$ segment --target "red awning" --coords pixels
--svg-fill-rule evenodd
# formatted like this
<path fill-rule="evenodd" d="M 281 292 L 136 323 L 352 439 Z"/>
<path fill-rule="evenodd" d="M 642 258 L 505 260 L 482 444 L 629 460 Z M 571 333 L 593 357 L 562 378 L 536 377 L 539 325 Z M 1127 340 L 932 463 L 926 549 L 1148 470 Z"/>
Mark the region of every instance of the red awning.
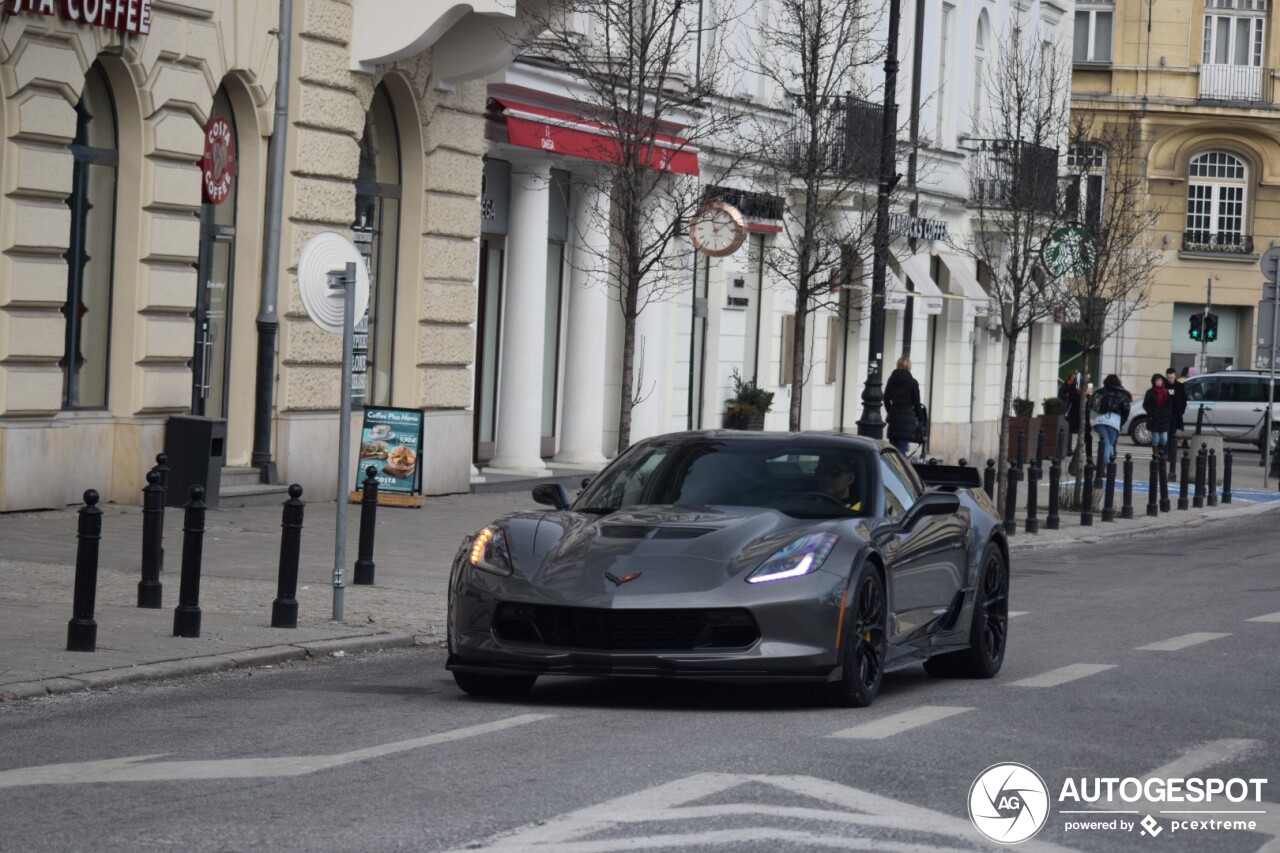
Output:
<path fill-rule="evenodd" d="M 514 145 L 604 162 L 619 162 L 621 147 L 617 138 L 609 132 L 603 123 L 586 120 L 566 113 L 500 98 L 493 98 L 507 120 L 508 141 Z M 698 176 L 698 149 L 679 136 L 656 133 L 647 158 L 650 167 L 678 174 Z"/>

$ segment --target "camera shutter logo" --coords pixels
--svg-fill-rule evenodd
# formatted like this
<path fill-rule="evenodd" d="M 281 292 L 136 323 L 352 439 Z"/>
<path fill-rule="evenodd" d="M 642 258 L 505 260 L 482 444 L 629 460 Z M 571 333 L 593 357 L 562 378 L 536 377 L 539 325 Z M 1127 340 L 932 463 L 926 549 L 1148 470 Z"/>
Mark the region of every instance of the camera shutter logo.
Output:
<path fill-rule="evenodd" d="M 976 778 L 970 790 L 968 803 L 970 818 L 974 825 L 986 838 L 999 843 L 1014 844 L 1028 840 L 1043 828 L 1049 816 L 1049 796 L 1046 784 L 1036 772 L 1027 766 L 1015 763 L 1001 763 L 989 767 Z"/>

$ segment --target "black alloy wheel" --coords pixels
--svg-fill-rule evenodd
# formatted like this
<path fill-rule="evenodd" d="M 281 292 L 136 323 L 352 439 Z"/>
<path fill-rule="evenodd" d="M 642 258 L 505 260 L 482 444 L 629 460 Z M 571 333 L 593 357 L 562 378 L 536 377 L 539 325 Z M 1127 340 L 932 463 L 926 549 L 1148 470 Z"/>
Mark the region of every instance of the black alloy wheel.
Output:
<path fill-rule="evenodd" d="M 828 698 L 831 704 L 843 707 L 866 707 L 872 703 L 882 684 L 887 644 L 887 605 L 883 585 L 874 567 L 868 564 L 863 570 L 857 582 L 846 621 L 846 643 L 840 679 L 827 684 Z"/>
<path fill-rule="evenodd" d="M 1002 552 L 996 542 L 988 544 L 983 556 L 983 570 L 973 610 L 968 649 L 931 657 L 924 664 L 926 671 L 934 676 L 976 678 L 992 678 L 1000 671 L 1007 647 L 1009 575 Z"/>

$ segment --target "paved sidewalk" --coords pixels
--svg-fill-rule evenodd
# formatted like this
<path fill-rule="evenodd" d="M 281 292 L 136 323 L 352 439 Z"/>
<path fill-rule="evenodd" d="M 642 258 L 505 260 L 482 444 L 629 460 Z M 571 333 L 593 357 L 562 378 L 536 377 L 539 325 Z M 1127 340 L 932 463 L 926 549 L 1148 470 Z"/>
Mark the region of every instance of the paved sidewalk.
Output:
<path fill-rule="evenodd" d="M 463 537 L 505 511 L 537 508 L 527 491 L 430 498 L 422 510 L 379 508 L 375 586 L 346 586 L 342 622 L 332 621 L 335 503 L 306 506 L 298 587 L 299 628 L 270 628 L 271 605 L 276 595 L 281 515 L 277 508 L 209 510 L 201 582 L 202 637 L 193 639 L 172 637 L 173 613 L 177 603 L 182 545 L 182 510 L 166 511 L 162 610 L 145 610 L 134 607 L 140 573 L 141 509 L 105 505 L 96 604 L 98 652 L 66 652 L 67 622 L 71 618 L 77 523 L 76 509 L 0 515 L 0 699 L 20 698 L 322 656 L 423 643 L 443 643 L 448 568 Z M 1063 514 L 1060 531 L 1044 530 L 1044 503 L 1048 489 L 1042 489 L 1039 535 L 1022 533 L 1026 510 L 1020 510 L 1018 532 L 1012 539 L 1014 571 L 1038 549 L 1208 524 L 1215 519 L 1280 509 L 1280 502 L 1252 503 L 1236 498 L 1232 504 L 1147 517 L 1144 497 L 1135 492 L 1135 519 L 1080 527 L 1078 513 Z M 348 504 L 347 583 L 356 555 L 360 507 Z M 1262 482 L 1257 468 L 1241 464 L 1236 471 L 1236 488 L 1257 488 Z"/>

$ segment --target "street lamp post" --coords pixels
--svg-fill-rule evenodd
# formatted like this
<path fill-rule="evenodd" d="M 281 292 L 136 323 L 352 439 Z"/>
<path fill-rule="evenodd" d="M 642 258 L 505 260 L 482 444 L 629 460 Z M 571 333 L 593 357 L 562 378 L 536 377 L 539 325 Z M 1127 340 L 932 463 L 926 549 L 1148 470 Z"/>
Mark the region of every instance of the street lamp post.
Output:
<path fill-rule="evenodd" d="M 857 423 L 859 435 L 880 439 L 884 437 L 884 422 L 881 417 L 880 409 L 883 399 L 881 379 L 884 335 L 884 309 L 889 248 L 889 211 L 890 193 L 897 182 L 896 165 L 896 82 L 898 67 L 898 34 L 900 19 L 900 0 L 890 0 L 886 49 L 883 120 L 875 231 L 873 241 L 873 262 L 868 372 L 862 396 L 863 412 Z"/>

